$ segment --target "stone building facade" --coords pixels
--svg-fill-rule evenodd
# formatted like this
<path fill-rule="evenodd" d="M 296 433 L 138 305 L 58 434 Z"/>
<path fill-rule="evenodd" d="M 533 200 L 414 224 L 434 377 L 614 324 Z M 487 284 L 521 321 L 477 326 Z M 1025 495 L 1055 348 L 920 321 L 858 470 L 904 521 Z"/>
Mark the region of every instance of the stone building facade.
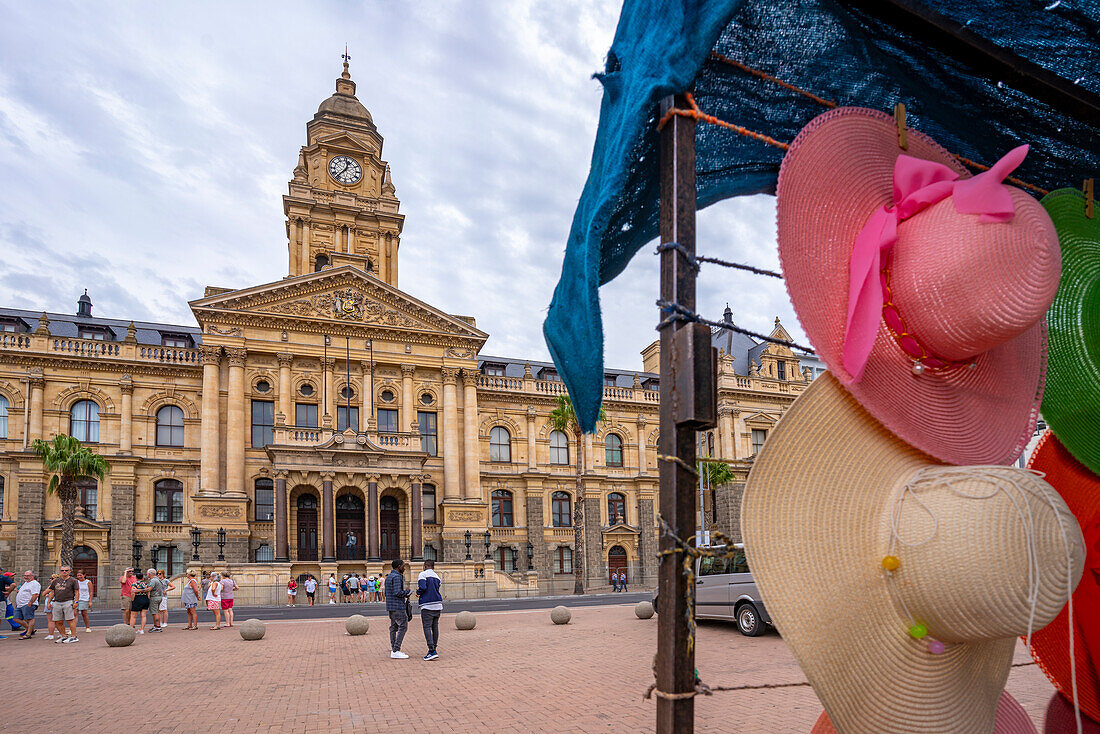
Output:
<path fill-rule="evenodd" d="M 571 588 L 576 442 L 550 429 L 547 419 L 564 387 L 552 364 L 482 355 L 486 335 L 472 317 L 449 314 L 400 290 L 397 265 L 403 216 L 375 123 L 358 98 L 346 68 L 310 122 L 284 201 L 289 276 L 278 281 L 241 288 L 210 287 L 190 305 L 196 325 L 168 325 L 94 316 L 88 293 L 80 297 L 75 315 L 0 308 L 0 564 L 48 571 L 60 559 L 60 508 L 29 445 L 32 440 L 67 432 L 94 446 L 112 465 L 105 482 L 84 484 L 76 527 L 77 566 L 109 583 L 127 566 L 152 564 L 176 574 L 191 566 L 229 566 L 255 584 L 282 585 L 291 575 L 379 571 L 390 558 L 437 559 L 447 580 L 478 581 L 484 594 Z M 653 345 L 643 351 L 644 371 L 607 370 L 604 399 L 608 419 L 585 441 L 584 508 L 589 586 L 605 587 L 608 569 L 624 568 L 638 585 L 655 583 L 657 495 L 657 364 Z M 727 345 L 720 361 L 720 425 L 706 439 L 710 454 L 732 462 L 740 470 L 778 417 L 813 375 L 800 366 L 806 356 L 752 341 L 750 357 Z M 712 518 L 731 507 L 711 500 Z"/>

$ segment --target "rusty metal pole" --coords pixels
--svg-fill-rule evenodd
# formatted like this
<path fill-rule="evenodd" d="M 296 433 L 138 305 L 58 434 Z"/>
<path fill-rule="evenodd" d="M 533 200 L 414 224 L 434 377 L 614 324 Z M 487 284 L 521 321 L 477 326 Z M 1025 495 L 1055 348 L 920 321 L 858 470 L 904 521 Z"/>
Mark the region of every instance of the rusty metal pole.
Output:
<path fill-rule="evenodd" d="M 691 252 L 695 252 L 696 187 L 695 168 L 695 120 L 674 115 L 660 132 L 660 236 L 662 242 L 677 242 Z M 658 646 L 656 668 L 657 690 L 669 693 L 691 692 L 694 686 L 694 652 L 688 649 L 689 633 L 686 621 L 686 580 L 682 571 L 682 555 L 661 555 L 659 567 L 658 622 Z M 688 325 L 674 320 L 660 330 L 660 383 L 659 454 L 678 457 L 689 467 L 696 466 L 695 427 L 676 423 L 676 406 L 681 399 L 692 399 L 679 394 L 684 384 L 676 375 L 688 367 L 688 355 L 675 353 L 672 335 Z M 659 509 L 661 515 L 678 537 L 686 540 L 695 533 L 695 477 L 680 464 L 664 460 L 659 462 Z M 682 255 L 671 249 L 660 254 L 660 298 L 695 311 L 696 275 Z M 694 725 L 694 698 L 670 699 L 657 696 L 657 734 L 692 734 Z M 673 105 L 682 108 L 690 106 L 682 96 L 662 100 L 659 111 L 662 118 Z M 663 551 L 675 548 L 675 543 L 662 535 L 658 547 Z M 661 312 L 662 321 L 670 314 Z"/>

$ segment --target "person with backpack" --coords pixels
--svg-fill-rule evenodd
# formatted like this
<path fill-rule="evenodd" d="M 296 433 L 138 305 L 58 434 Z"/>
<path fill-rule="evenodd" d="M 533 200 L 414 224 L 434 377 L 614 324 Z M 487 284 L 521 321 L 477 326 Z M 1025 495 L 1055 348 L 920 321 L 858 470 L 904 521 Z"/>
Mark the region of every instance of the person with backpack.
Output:
<path fill-rule="evenodd" d="M 391 562 L 392 570 L 385 580 L 386 594 L 386 607 L 390 620 L 390 633 L 391 651 L 390 658 L 395 659 L 408 659 L 408 655 L 401 651 L 401 646 L 408 627 L 411 614 L 407 606 L 407 600 L 411 594 L 411 590 L 405 589 L 403 572 L 405 567 L 404 560 L 396 559 Z"/>
<path fill-rule="evenodd" d="M 443 610 L 441 587 L 441 580 L 434 570 L 434 560 L 426 559 L 424 563 L 424 570 L 418 575 L 417 592 L 423 629 L 428 650 L 424 660 L 430 662 L 439 658 L 437 650 L 439 634 L 439 619 Z"/>

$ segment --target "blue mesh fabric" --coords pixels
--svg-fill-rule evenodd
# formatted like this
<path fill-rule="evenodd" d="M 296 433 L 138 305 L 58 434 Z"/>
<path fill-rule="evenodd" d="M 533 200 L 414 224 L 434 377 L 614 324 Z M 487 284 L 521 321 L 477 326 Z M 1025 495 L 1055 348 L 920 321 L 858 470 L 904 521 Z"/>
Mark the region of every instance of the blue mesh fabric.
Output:
<path fill-rule="evenodd" d="M 832 0 L 626 0 L 601 81 L 604 91 L 590 172 L 573 219 L 561 275 L 544 327 L 545 338 L 586 430 L 593 430 L 602 395 L 603 340 L 598 288 L 619 274 L 638 250 L 658 235 L 658 161 L 657 104 L 662 97 L 694 87 L 695 98 L 703 112 L 788 143 L 808 121 L 826 109 L 817 102 L 710 57 L 712 50 L 838 104 L 891 110 L 897 101 L 907 104 L 909 125 L 928 134 L 956 154 L 987 165 L 1023 141 L 1031 145 L 1030 155 L 1015 175 L 1046 190 L 1081 185 L 1082 179 L 1100 174 L 1100 120 L 1086 123 L 1058 112 L 1007 85 L 975 75 L 969 68 L 907 35 Z M 1094 93 L 1100 93 L 1100 0 L 924 0 L 923 5 L 965 25 L 972 31 Z M 699 124 L 696 137 L 698 207 L 702 208 L 731 196 L 774 191 L 782 150 L 714 125 Z"/>

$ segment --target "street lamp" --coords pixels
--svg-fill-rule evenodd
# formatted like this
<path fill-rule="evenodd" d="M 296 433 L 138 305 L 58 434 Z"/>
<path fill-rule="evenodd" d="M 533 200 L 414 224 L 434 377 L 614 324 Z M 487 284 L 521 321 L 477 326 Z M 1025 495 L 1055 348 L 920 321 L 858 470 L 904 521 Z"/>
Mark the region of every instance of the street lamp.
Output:
<path fill-rule="evenodd" d="M 466 555 L 465 560 L 472 560 L 471 553 L 471 533 L 469 529 L 465 533 L 465 537 Z"/>
<path fill-rule="evenodd" d="M 132 544 L 132 560 L 134 569 L 137 570 L 140 565 L 143 543 L 135 538 Z"/>
<path fill-rule="evenodd" d="M 193 544 L 193 552 L 192 561 L 200 561 L 198 550 L 201 542 L 201 532 L 197 527 L 193 527 L 190 531 L 192 546 Z"/>
<path fill-rule="evenodd" d="M 151 553 L 151 566 L 155 568 L 157 564 L 159 548 L 159 545 L 153 544 L 150 549 Z"/>
<path fill-rule="evenodd" d="M 511 566 L 513 571 L 518 571 L 518 551 L 516 547 L 510 547 L 511 562 Z"/>
<path fill-rule="evenodd" d="M 217 532 L 217 544 L 219 548 L 219 552 L 217 560 L 221 562 L 226 560 L 224 554 L 224 547 L 226 543 L 226 533 L 224 528 L 219 528 Z"/>
<path fill-rule="evenodd" d="M 490 531 L 486 530 L 484 534 L 485 556 L 485 560 L 491 560 L 492 557 L 490 552 L 491 536 Z"/>
<path fill-rule="evenodd" d="M 533 570 L 533 545 L 530 541 L 527 544 L 527 549 L 528 571 Z"/>

